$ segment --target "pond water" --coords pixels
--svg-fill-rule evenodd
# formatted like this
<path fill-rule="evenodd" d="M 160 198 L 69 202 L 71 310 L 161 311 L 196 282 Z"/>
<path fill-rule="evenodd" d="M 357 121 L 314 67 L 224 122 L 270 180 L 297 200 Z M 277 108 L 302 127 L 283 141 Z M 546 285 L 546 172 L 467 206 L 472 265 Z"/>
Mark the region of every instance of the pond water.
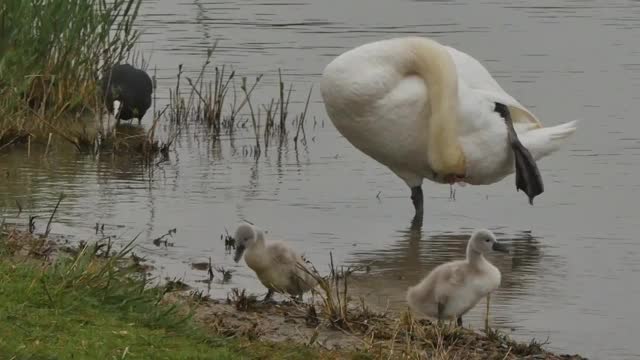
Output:
<path fill-rule="evenodd" d="M 191 263 L 212 258 L 213 263 L 235 271 L 229 284 L 214 282 L 209 290 L 213 297 L 224 297 L 233 286 L 264 294 L 254 274 L 226 253 L 221 236 L 244 217 L 268 230 L 268 237 L 286 239 L 324 271 L 331 251 L 337 264 L 371 264 L 371 273 L 355 277 L 351 290 L 378 309 L 404 310 L 404 291 L 439 263 L 463 256 L 469 234 L 477 227 L 488 227 L 516 249 L 512 255 L 492 258 L 503 273 L 503 284 L 492 298 L 492 323 L 520 339 L 549 339 L 549 348 L 604 359 L 640 358 L 640 311 L 640 242 L 637 237 L 640 187 L 640 1 L 500 1 L 417 1 L 351 0 L 187 1 L 149 0 L 141 8 L 142 47 L 158 74 L 158 107 L 167 102 L 179 63 L 193 76 L 204 60 L 206 49 L 219 39 L 213 60 L 251 78 L 264 73 L 254 101 L 260 103 L 277 96 L 277 71 L 280 67 L 286 82 L 294 83 L 292 112 L 300 112 L 310 86 L 314 85 L 306 128 L 307 144 L 272 146 L 257 160 L 243 150 L 254 141 L 249 130 L 213 143 L 197 125 L 182 133 L 168 160 L 149 171 L 129 157 L 79 155 L 56 144 L 46 159 L 37 152 L 0 153 L 0 210 L 11 220 L 26 222 L 26 214 L 40 215 L 36 225 L 42 230 L 60 192 L 66 193 L 52 231 L 95 240 L 95 223 L 105 224 L 105 232 L 126 241 L 140 233 L 138 253 L 152 260 L 159 276 L 184 278 L 189 284 L 205 289 L 206 273 L 191 268 Z M 346 50 L 369 41 L 410 34 L 432 36 L 481 60 L 504 88 L 550 125 L 582 118 L 578 131 L 564 149 L 538 163 L 547 189 L 530 207 L 524 194 L 516 192 L 513 175 L 492 186 L 456 187 L 456 200 L 449 199 L 450 186 L 425 183 L 425 213 L 423 227 L 411 227 L 413 211 L 407 186 L 386 168 L 359 152 L 339 135 L 326 116 L 318 90 L 319 73 L 332 58 Z M 483 302 L 464 319 L 470 326 L 482 327 Z M 167 239 L 175 245 L 154 247 L 152 240 L 175 228 L 177 232 Z M 18 219 L 16 199 L 25 210 Z"/>

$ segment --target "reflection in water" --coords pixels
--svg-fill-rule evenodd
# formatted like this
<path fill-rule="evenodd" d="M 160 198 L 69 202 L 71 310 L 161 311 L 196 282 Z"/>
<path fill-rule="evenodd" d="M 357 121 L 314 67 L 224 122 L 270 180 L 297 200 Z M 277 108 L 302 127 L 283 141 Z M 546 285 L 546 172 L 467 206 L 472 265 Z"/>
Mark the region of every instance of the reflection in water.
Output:
<path fill-rule="evenodd" d="M 0 176 L 0 209 L 7 211 L 16 210 L 20 208 L 27 212 L 37 212 L 36 209 L 49 208 L 54 206 L 60 192 L 64 192 L 68 201 L 73 203 L 82 197 L 82 193 L 77 192 L 76 185 L 84 175 L 92 166 L 85 163 L 82 155 L 78 155 L 70 146 L 59 146 L 52 149 L 47 157 L 43 156 L 44 150 L 34 147 L 29 157 L 22 151 L 0 154 L 0 166 L 3 170 Z M 60 158 L 56 154 L 62 154 L 64 158 Z"/>
<path fill-rule="evenodd" d="M 43 148 L 34 146 L 29 155 L 20 148 L 0 154 L 0 168 L 4 169 L 0 181 L 0 216 L 20 224 L 24 219 L 16 217 L 20 210 L 41 217 L 49 215 L 61 192 L 65 197 L 57 217 L 61 223 L 56 227 L 66 235 L 91 236 L 88 225 L 103 224 L 112 229 L 119 229 L 144 226 L 147 240 L 166 230 L 157 220 L 159 197 L 174 203 L 184 200 L 192 205 L 210 197 L 216 198 L 224 190 L 241 190 L 245 201 L 267 197 L 274 200 L 278 195 L 287 175 L 295 172 L 298 176 L 305 176 L 301 171 L 304 165 L 309 163 L 309 152 L 306 146 L 290 146 L 291 138 L 275 138 L 270 147 L 265 147 L 259 156 L 248 150 L 254 142 L 252 133 L 242 128 L 220 137 L 214 137 L 209 128 L 198 124 L 191 124 L 182 129 L 169 159 L 150 164 L 142 158 L 125 152 L 117 153 L 79 154 L 64 142 L 56 143 L 45 157 Z M 122 123 L 118 129 L 118 147 L 135 146 L 131 139 L 147 135 L 143 127 Z M 266 171 L 269 177 L 277 175 L 276 185 L 267 196 L 259 175 Z M 237 173 L 245 170 L 249 172 L 240 178 Z"/>

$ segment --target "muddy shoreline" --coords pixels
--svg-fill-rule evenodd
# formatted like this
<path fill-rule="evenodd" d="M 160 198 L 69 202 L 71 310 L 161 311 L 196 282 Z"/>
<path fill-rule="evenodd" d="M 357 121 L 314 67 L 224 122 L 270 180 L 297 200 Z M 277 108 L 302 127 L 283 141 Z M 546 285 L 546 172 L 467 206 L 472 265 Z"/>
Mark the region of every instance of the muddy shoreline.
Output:
<path fill-rule="evenodd" d="M 347 326 L 337 326 L 323 317 L 320 303 L 298 304 L 288 301 L 271 304 L 253 303 L 247 308 L 239 309 L 240 300 L 236 298 L 223 299 L 195 299 L 190 291 L 177 291 L 167 294 L 165 301 L 180 304 L 190 304 L 195 320 L 211 331 L 234 337 L 239 336 L 248 338 L 253 341 L 292 342 L 331 351 L 349 351 L 355 349 L 370 354 L 375 358 L 502 359 L 587 359 L 577 354 L 558 354 L 544 350 L 544 345 L 533 340 L 529 343 L 520 343 L 493 329 L 489 333 L 466 328 L 460 328 L 447 324 L 438 326 L 427 320 L 415 320 L 407 312 L 398 315 L 367 312 L 365 307 L 354 305 L 350 306 L 350 320 Z"/>
<path fill-rule="evenodd" d="M 374 358 L 423 358 L 468 359 L 586 359 L 578 354 L 558 354 L 544 350 L 544 344 L 533 340 L 528 343 L 517 342 L 497 330 L 482 331 L 456 327 L 451 324 L 437 325 L 427 320 L 415 320 L 410 313 L 378 313 L 369 309 L 365 303 L 356 303 L 347 294 L 348 305 L 344 307 L 343 317 L 338 319 L 330 315 L 321 294 L 315 294 L 308 302 L 299 303 L 288 301 L 264 303 L 242 289 L 233 289 L 225 299 L 213 299 L 176 279 L 163 283 L 166 292 L 162 302 L 175 304 L 191 315 L 193 320 L 206 331 L 213 334 L 253 341 L 280 343 L 293 343 L 344 354 L 356 350 L 370 355 Z M 0 234 L 5 247 L 11 250 L 12 256 L 41 259 L 45 265 L 53 263 L 57 257 L 69 253 L 74 254 L 87 243 L 71 244 L 62 237 L 37 235 L 5 225 Z M 145 261 L 132 253 L 122 264 L 148 276 L 154 271 Z M 99 244 L 104 257 L 117 251 L 116 246 L 108 242 Z"/>

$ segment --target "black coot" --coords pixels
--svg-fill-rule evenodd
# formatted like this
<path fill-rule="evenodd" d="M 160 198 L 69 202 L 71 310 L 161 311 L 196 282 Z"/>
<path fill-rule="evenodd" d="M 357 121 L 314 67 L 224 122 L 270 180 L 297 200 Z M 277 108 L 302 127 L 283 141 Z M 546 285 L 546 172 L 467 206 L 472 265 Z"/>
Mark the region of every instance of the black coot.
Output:
<path fill-rule="evenodd" d="M 101 82 L 101 87 L 103 92 L 106 108 L 115 116 L 118 121 L 123 120 L 130 120 L 137 117 L 139 123 L 151 105 L 152 99 L 153 85 L 152 80 L 147 73 L 128 64 L 119 64 L 106 71 Z"/>

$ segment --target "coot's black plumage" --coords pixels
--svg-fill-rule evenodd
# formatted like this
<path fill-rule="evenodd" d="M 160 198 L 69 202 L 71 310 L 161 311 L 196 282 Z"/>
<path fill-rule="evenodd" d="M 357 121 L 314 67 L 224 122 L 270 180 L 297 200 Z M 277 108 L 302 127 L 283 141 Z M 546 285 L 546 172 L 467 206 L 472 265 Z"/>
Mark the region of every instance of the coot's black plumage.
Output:
<path fill-rule="evenodd" d="M 151 105 L 152 100 L 153 84 L 151 79 L 147 73 L 128 64 L 119 64 L 106 71 L 102 80 L 101 85 L 104 96 L 105 104 L 110 113 L 114 113 L 115 102 L 119 101 L 120 106 L 119 110 L 114 115 L 117 120 L 130 120 L 137 117 L 139 123 Z"/>

